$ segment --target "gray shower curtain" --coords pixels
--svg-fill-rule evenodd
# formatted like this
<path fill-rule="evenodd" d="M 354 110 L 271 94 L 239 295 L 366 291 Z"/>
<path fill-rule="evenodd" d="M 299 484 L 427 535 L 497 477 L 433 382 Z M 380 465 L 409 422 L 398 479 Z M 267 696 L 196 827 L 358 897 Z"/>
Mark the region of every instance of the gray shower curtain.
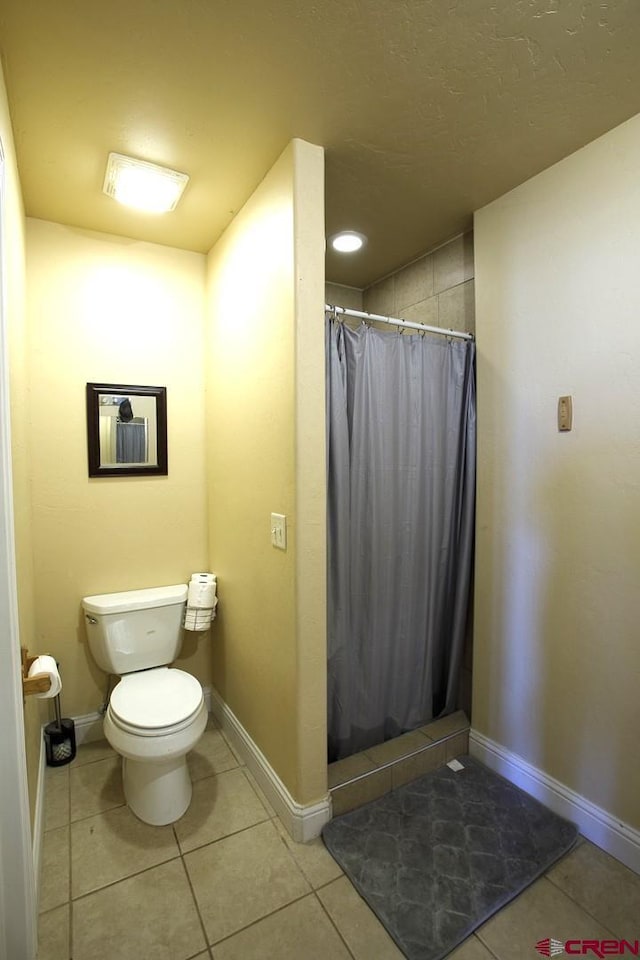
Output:
<path fill-rule="evenodd" d="M 147 463 L 147 418 L 140 418 L 130 422 L 116 421 L 116 464 L 122 464 Z"/>
<path fill-rule="evenodd" d="M 329 317 L 327 321 L 328 487 L 328 718 L 330 762 L 415 728 L 455 709 L 469 604 L 473 546 L 475 470 L 475 386 L 473 342 L 385 332 L 361 324 L 355 331 Z"/>

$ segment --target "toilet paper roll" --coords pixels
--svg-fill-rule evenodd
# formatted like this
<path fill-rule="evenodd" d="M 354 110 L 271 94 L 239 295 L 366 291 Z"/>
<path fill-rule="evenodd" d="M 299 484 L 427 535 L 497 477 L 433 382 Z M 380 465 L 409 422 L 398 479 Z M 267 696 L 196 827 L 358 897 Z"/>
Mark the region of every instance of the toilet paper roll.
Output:
<path fill-rule="evenodd" d="M 216 582 L 207 582 L 191 581 L 188 587 L 187 608 L 199 608 L 204 609 L 213 607 L 216 597 Z"/>
<path fill-rule="evenodd" d="M 45 675 L 49 676 L 51 683 L 50 689 L 43 693 L 35 694 L 36 698 L 45 699 L 50 699 L 58 695 L 61 691 L 62 687 L 62 683 L 55 659 L 51 656 L 47 655 L 43 655 L 34 660 L 28 672 L 29 677 L 37 675 Z"/>
<path fill-rule="evenodd" d="M 191 577 L 191 582 L 206 582 L 211 583 L 216 581 L 216 575 L 208 572 L 200 572 L 198 573 L 193 573 Z"/>

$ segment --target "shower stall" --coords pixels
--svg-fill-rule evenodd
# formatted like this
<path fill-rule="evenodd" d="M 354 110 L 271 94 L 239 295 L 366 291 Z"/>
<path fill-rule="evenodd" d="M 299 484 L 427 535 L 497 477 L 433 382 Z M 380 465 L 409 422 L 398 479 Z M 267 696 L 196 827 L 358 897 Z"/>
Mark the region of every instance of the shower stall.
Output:
<path fill-rule="evenodd" d="M 471 335 L 330 306 L 326 310 L 328 499 L 328 748 L 330 763 L 412 730 L 455 710 L 468 620 L 472 576 L 475 470 L 475 344 Z M 380 330 L 369 321 L 381 321 L 394 326 Z M 345 315 L 363 320 L 344 322 Z"/>

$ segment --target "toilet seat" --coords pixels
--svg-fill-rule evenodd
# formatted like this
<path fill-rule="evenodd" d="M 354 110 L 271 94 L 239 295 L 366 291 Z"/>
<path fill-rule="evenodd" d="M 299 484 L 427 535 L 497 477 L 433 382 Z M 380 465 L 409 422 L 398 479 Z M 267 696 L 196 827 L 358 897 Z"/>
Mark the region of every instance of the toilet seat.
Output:
<path fill-rule="evenodd" d="M 161 667 L 124 675 L 111 694 L 108 712 L 114 725 L 124 731 L 138 736 L 157 737 L 177 732 L 190 725 L 203 703 L 202 687 L 197 679 L 186 672 L 174 668 Z"/>

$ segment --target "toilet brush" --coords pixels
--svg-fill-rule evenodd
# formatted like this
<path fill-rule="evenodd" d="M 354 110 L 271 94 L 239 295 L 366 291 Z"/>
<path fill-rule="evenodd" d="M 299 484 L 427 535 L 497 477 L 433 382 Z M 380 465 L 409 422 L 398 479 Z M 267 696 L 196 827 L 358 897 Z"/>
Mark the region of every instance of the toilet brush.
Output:
<path fill-rule="evenodd" d="M 59 766 L 69 763 L 76 757 L 76 742 L 74 720 L 67 718 L 61 718 L 60 699 L 58 694 L 54 699 L 55 720 L 47 724 L 44 729 L 44 734 L 46 754 L 46 761 L 48 766 Z"/>

